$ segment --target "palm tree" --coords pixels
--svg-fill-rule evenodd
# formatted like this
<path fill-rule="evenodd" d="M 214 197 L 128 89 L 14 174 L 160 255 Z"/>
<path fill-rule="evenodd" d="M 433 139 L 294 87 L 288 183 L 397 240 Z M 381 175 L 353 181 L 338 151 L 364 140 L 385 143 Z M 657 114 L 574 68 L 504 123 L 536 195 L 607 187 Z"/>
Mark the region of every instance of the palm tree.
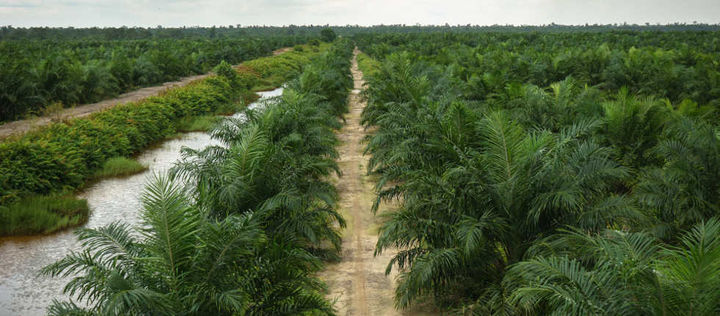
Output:
<path fill-rule="evenodd" d="M 398 251 L 387 267 L 388 273 L 395 265 L 401 270 L 395 299 L 399 307 L 406 307 L 419 296 L 430 294 L 439 299 L 452 296 L 477 297 L 488 287 L 499 286 L 507 266 L 522 259 L 526 250 L 534 241 L 550 234 L 564 225 L 575 225 L 591 231 L 598 231 L 617 223 L 631 223 L 643 218 L 625 196 L 613 193 L 615 186 L 628 176 L 628 171 L 611 160 L 611 150 L 593 142 L 591 136 L 601 123 L 596 120 L 582 120 L 561 129 L 555 134 L 545 131 L 528 132 L 504 111 L 492 111 L 483 106 L 456 100 L 443 95 L 434 95 L 423 83 L 414 84 L 412 79 L 422 75 L 403 75 L 425 70 L 409 69 L 401 57 L 386 60 L 383 70 L 390 73 L 374 76 L 371 84 L 377 89 L 392 89 L 395 85 L 384 81 L 402 80 L 410 87 L 406 90 L 376 92 L 364 114 L 367 122 L 379 126 L 368 142 L 367 151 L 373 154 L 370 163 L 370 171 L 379 174 L 378 195 L 374 209 L 384 200 L 399 199 L 402 203 L 398 210 L 384 215 L 386 221 L 381 228 L 376 253 L 397 247 Z"/>
<path fill-rule="evenodd" d="M 720 215 L 719 200 L 720 185 L 717 180 L 720 175 L 720 139 L 714 127 L 701 121 L 687 118 L 681 118 L 673 123 L 666 131 L 663 138 L 651 152 L 663 162 L 663 165 L 645 170 L 634 192 L 637 199 L 647 212 L 657 219 L 652 231 L 665 239 L 671 239 L 680 231 L 688 229 L 697 222 Z"/>
<path fill-rule="evenodd" d="M 251 314 L 263 313 L 290 314 L 305 311 L 316 311 L 331 314 L 333 309 L 322 297 L 320 285 L 307 274 L 307 267 L 319 267 L 318 259 L 303 250 L 284 247 L 282 243 L 267 240 L 255 215 L 251 213 L 229 216 L 222 220 L 205 221 L 198 207 L 191 203 L 186 191 L 171 178 L 159 177 L 148 185 L 143 197 L 142 226 L 133 230 L 125 224 L 116 223 L 96 229 L 80 229 L 77 234 L 83 245 L 83 251 L 73 253 L 42 270 L 45 275 L 73 277 L 64 289 L 65 293 L 86 303 L 87 308 L 82 308 L 71 302 L 67 303 L 55 302 L 48 312 L 60 315 L 72 312 L 84 312 L 92 314 L 188 314 L 193 315 L 246 313 Z M 273 295 L 276 299 L 266 302 L 259 299 Z M 288 263 L 287 258 L 295 259 Z"/>
<path fill-rule="evenodd" d="M 532 247 L 530 259 L 511 266 L 503 283 L 511 291 L 507 301 L 520 312 L 537 314 L 612 315 L 716 315 L 720 310 L 720 221 L 715 218 L 705 222 L 701 222 L 682 235 L 680 246 L 663 246 L 652 235 L 645 233 L 628 233 L 610 230 L 597 234 L 590 234 L 574 229 L 552 236 Z"/>
<path fill-rule="evenodd" d="M 213 132 L 213 136 L 223 142 L 226 146 L 213 146 L 200 151 L 184 150 L 185 159 L 173 171 L 196 185 L 193 193 L 211 218 L 222 218 L 230 214 L 241 214 L 252 211 L 260 218 L 268 236 L 292 236 L 303 247 L 317 251 L 323 251 L 320 246 L 325 241 L 330 241 L 337 251 L 341 243 L 341 237 L 334 224 L 344 227 L 344 219 L 335 209 L 337 194 L 334 188 L 327 180 L 332 171 L 339 174 L 339 169 L 333 158 L 337 156 L 334 147 L 337 141 L 332 129 L 338 125 L 335 116 L 315 103 L 318 99 L 311 94 L 302 95 L 290 89 L 277 102 L 260 111 L 246 111 L 247 121 L 238 119 L 230 120 L 221 125 Z"/>
<path fill-rule="evenodd" d="M 658 139 L 669 119 L 669 109 L 659 100 L 652 98 L 641 98 L 630 94 L 627 89 L 623 88 L 618 93 L 615 99 L 604 103 L 604 129 L 602 133 L 605 142 L 616 150 L 616 158 L 625 166 L 636 168 L 657 162 L 647 153 L 658 143 Z"/>
<path fill-rule="evenodd" d="M 335 255 L 341 243 L 338 227 L 344 227 L 344 220 L 335 209 L 336 191 L 327 179 L 333 171 L 337 172 L 334 128 L 339 125 L 336 112 L 340 107 L 330 99 L 348 92 L 347 84 L 303 90 L 304 85 L 294 83 L 280 100 L 263 111 L 247 111 L 247 120 L 234 119 L 223 123 L 212 134 L 225 144 L 197 151 L 184 149 L 184 158 L 167 177 L 160 177 L 149 185 L 143 198 L 142 226 L 134 231 L 122 224 L 114 224 L 97 229 L 82 229 L 78 235 L 83 243 L 83 251 L 71 254 L 43 270 L 46 275 L 72 277 L 64 292 L 86 304 L 87 309 L 72 302 L 55 302 L 49 310 L 51 314 L 154 314 L 224 315 L 237 314 L 260 315 L 334 314 L 332 306 L 321 292 L 325 286 L 312 274 L 322 267 L 321 257 Z M 336 72 L 335 77 L 342 76 L 350 70 L 340 68 L 344 63 L 328 62 L 346 55 L 350 48 L 345 41 L 339 41 L 340 47 L 317 62 L 326 67 L 310 67 L 308 71 Z M 335 248 L 327 250 L 328 242 Z"/>

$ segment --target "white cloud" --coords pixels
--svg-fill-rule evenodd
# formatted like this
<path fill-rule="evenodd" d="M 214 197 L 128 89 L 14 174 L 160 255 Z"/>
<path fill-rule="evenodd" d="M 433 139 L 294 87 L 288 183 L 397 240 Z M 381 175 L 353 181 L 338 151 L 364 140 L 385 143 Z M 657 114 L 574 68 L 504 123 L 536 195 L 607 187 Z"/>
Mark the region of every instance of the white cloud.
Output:
<path fill-rule="evenodd" d="M 321 24 L 343 25 L 350 24 L 370 25 L 377 24 L 478 24 L 482 25 L 499 24 L 546 24 L 554 22 L 564 24 L 605 23 L 646 23 L 699 22 L 720 23 L 720 1 L 713 0 L 474 0 L 264 0 L 45 0 L 0 0 L 0 25 L 33 26 L 138 26 L 227 25 L 231 24 L 254 25 Z"/>

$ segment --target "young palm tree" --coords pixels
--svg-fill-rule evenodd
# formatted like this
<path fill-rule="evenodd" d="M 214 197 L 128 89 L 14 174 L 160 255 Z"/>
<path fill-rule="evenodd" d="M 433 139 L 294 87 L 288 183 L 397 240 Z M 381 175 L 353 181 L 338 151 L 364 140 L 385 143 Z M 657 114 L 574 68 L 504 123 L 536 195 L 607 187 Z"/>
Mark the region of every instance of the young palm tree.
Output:
<path fill-rule="evenodd" d="M 349 89 L 347 82 L 329 87 L 314 87 L 309 90 L 289 88 L 284 97 L 264 111 L 247 113 L 248 121 L 236 119 L 221 124 L 213 135 L 225 144 L 197 151 L 185 149 L 183 159 L 168 177 L 160 177 L 149 185 L 143 198 L 143 225 L 135 231 L 120 223 L 97 229 L 83 229 L 78 233 L 84 248 L 82 252 L 73 253 L 44 269 L 46 275 L 72 277 L 65 289 L 66 294 L 83 302 L 84 308 L 72 302 L 55 302 L 48 312 L 59 315 L 80 314 L 225 315 L 237 314 L 262 315 L 333 314 L 332 304 L 326 300 L 322 292 L 324 285 L 312 274 L 322 267 L 321 256 L 331 256 L 339 249 L 341 242 L 337 226 L 344 226 L 344 220 L 335 209 L 336 190 L 326 179 L 337 167 L 333 160 L 336 155 L 334 129 L 338 125 L 336 100 Z M 343 77 L 350 70 L 338 68 L 347 64 L 332 61 L 347 55 L 351 48 L 344 40 L 336 45 L 344 45 L 317 62 L 322 66 L 308 68 L 314 72 L 335 72 L 335 77 Z M 332 244 L 335 248 L 328 251 L 326 243 Z"/>
<path fill-rule="evenodd" d="M 653 228 L 654 232 L 664 239 L 671 240 L 680 231 L 688 229 L 697 222 L 720 215 L 720 185 L 717 180 L 720 175 L 720 139 L 714 127 L 709 124 L 682 117 L 668 128 L 663 138 L 652 151 L 664 164 L 660 167 L 648 168 L 643 174 L 635 190 L 635 195 L 643 207 L 657 220 Z"/>
<path fill-rule="evenodd" d="M 77 233 L 84 249 L 80 252 L 71 254 L 44 269 L 43 273 L 52 276 L 73 277 L 64 289 L 65 293 L 85 303 L 88 307 L 82 308 L 72 303 L 55 302 L 49 310 L 51 314 L 68 314 L 72 311 L 94 314 L 188 314 L 193 315 L 246 313 L 250 314 L 263 313 L 294 314 L 294 311 L 315 311 L 333 313 L 329 303 L 321 299 L 320 285 L 306 274 L 307 266 L 316 267 L 320 264 L 315 257 L 298 249 L 291 250 L 266 238 L 254 214 L 250 213 L 225 217 L 222 221 L 204 221 L 200 209 L 191 203 L 185 190 L 168 177 L 160 177 L 149 184 L 143 197 L 142 226 L 135 231 L 124 224 L 116 223 L 96 229 L 82 229 Z M 269 293 L 275 293 L 276 300 L 257 304 Z M 294 258 L 293 262 L 286 262 L 288 257 Z"/>
<path fill-rule="evenodd" d="M 376 133 L 370 138 L 367 150 L 373 154 L 370 165 L 371 171 L 380 174 L 375 210 L 381 201 L 397 198 L 403 202 L 400 209 L 387 215 L 377 246 L 378 253 L 392 247 L 399 250 L 388 266 L 388 272 L 396 265 L 401 270 L 396 296 L 398 306 L 405 307 L 420 295 L 432 294 L 437 298 L 458 295 L 473 297 L 483 292 L 485 288 L 499 285 L 507 266 L 522 259 L 526 250 L 533 241 L 548 235 L 564 225 L 575 225 L 591 231 L 598 231 L 618 222 L 628 223 L 642 218 L 626 197 L 612 193 L 615 185 L 628 176 L 627 170 L 612 161 L 610 151 L 589 139 L 600 123 L 595 120 L 584 120 L 561 129 L 557 135 L 546 131 L 528 132 L 503 112 L 487 112 L 484 107 L 433 95 L 427 90 L 411 88 L 419 93 L 411 99 L 403 99 L 403 94 L 378 92 L 365 112 L 367 121 L 378 126 Z M 391 71 L 385 78 L 381 74 L 373 78 L 373 86 L 378 80 L 380 87 L 392 87 L 381 82 L 407 78 Z M 389 71 L 404 69 L 403 63 L 389 59 L 385 68 Z M 385 95 L 396 99 L 390 102 L 382 102 Z"/>
<path fill-rule="evenodd" d="M 682 235 L 680 246 L 663 246 L 653 237 L 646 233 L 627 233 L 611 230 L 596 234 L 587 234 L 578 230 L 571 230 L 548 238 L 533 247 L 531 259 L 516 264 L 511 267 L 503 282 L 511 292 L 507 301 L 518 311 L 535 314 L 632 315 L 716 315 L 720 310 L 720 221 L 716 218 L 698 224 Z"/>

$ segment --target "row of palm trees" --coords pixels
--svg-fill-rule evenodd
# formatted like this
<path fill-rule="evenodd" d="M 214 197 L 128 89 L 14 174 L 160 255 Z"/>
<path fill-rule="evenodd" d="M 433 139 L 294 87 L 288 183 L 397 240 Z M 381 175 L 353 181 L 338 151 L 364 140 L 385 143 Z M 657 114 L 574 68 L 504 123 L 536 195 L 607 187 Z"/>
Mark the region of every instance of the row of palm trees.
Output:
<path fill-rule="evenodd" d="M 137 88 L 175 80 L 183 76 L 206 73 L 223 60 L 235 64 L 270 54 L 274 49 L 308 42 L 310 36 L 287 36 L 281 30 L 263 37 L 246 37 L 239 39 L 198 38 L 194 39 L 147 39 L 135 40 L 114 38 L 110 40 L 6 40 L 0 46 L 0 92 L 0 122 L 15 120 L 31 114 L 42 114 L 45 108 L 57 102 L 67 107 L 75 105 L 96 102 Z M 73 30 L 65 30 L 69 35 Z"/>
<path fill-rule="evenodd" d="M 399 269 L 396 303 L 401 309 L 429 296 L 440 305 L 468 313 L 513 315 L 518 314 L 679 314 L 714 315 L 720 311 L 720 233 L 718 189 L 720 141 L 717 127 L 708 122 L 706 112 L 695 104 L 673 107 L 656 98 L 635 96 L 623 89 L 610 93 L 579 85 L 570 78 L 544 89 L 530 84 L 504 87 L 481 102 L 462 98 L 468 83 L 454 77 L 456 65 L 445 66 L 421 61 L 406 53 L 388 54 L 370 78 L 367 90 L 368 105 L 363 114 L 364 125 L 378 127 L 368 141 L 367 150 L 372 156 L 369 171 L 378 175 L 376 210 L 382 201 L 400 200 L 400 209 L 380 215 L 386 219 L 380 230 L 376 252 L 398 249 L 386 270 Z"/>
<path fill-rule="evenodd" d="M 96 229 L 80 229 L 77 234 L 83 245 L 82 251 L 75 252 L 42 270 L 46 275 L 71 277 L 64 291 L 79 302 L 55 302 L 48 310 L 51 315 L 103 314 L 162 315 L 227 315 L 236 314 L 261 315 L 334 314 L 332 305 L 323 295 L 324 284 L 312 274 L 322 268 L 323 260 L 336 257 L 340 244 L 339 228 L 344 226 L 344 220 L 335 210 L 337 196 L 334 186 L 327 181 L 329 174 L 340 172 L 333 159 L 337 154 L 334 147 L 337 143 L 334 132 L 340 125 L 337 117 L 345 111 L 347 94 L 352 84 L 348 62 L 353 49 L 347 41 L 338 41 L 329 51 L 311 62 L 299 77 L 287 84 L 283 96 L 269 102 L 261 110 L 246 110 L 241 118 L 231 118 L 220 124 L 211 134 L 223 144 L 196 151 L 184 148 L 184 159 L 167 175 L 160 175 L 149 183 L 143 197 L 142 224 L 139 228 L 117 223 Z"/>

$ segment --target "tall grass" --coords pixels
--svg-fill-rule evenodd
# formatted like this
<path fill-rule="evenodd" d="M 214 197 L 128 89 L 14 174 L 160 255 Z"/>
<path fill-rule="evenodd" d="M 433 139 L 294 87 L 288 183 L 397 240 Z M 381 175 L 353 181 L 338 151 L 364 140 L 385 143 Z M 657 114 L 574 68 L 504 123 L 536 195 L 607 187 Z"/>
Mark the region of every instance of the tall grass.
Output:
<path fill-rule="evenodd" d="M 16 235 L 47 234 L 69 227 L 76 226 L 85 223 L 89 217 L 90 211 L 86 200 L 67 196 L 32 196 L 20 200 L 20 201 L 6 207 L 0 207 L 0 236 Z"/>
<path fill-rule="evenodd" d="M 93 177 L 96 179 L 111 177 L 116 177 L 127 176 L 145 171 L 148 167 L 144 165 L 133 159 L 122 157 L 114 157 L 109 159 L 103 164 L 102 168 L 96 171 Z"/>
<path fill-rule="evenodd" d="M 205 132 L 211 130 L 214 125 L 218 122 L 218 117 L 214 115 L 203 115 L 205 116 L 192 117 L 183 119 L 178 122 L 177 129 L 178 132 Z"/>

